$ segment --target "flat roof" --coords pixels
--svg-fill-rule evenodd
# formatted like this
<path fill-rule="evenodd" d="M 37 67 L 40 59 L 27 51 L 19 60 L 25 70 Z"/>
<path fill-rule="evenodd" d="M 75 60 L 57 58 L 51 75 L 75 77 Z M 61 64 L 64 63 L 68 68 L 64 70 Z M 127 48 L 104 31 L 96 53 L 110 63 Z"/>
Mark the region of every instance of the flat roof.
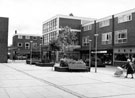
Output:
<path fill-rule="evenodd" d="M 28 36 L 37 36 L 42 37 L 42 35 L 30 34 L 14 34 L 14 36 L 17 35 Z"/>
<path fill-rule="evenodd" d="M 56 18 L 65 18 L 70 19 L 83 20 L 91 21 L 95 19 L 93 18 L 89 18 L 83 17 L 73 16 L 63 15 L 59 14 L 43 22 L 43 24 Z"/>

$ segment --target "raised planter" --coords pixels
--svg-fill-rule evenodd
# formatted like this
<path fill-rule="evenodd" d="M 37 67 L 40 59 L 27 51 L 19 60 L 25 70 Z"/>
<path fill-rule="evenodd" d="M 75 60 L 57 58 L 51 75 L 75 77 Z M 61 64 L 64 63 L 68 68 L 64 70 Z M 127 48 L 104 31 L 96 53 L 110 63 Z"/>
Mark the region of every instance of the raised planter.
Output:
<path fill-rule="evenodd" d="M 68 67 L 66 67 L 54 66 L 54 71 L 63 72 L 68 72 L 69 71 Z"/>
<path fill-rule="evenodd" d="M 71 71 L 89 71 L 89 67 L 87 66 L 85 65 L 87 64 L 68 64 L 68 69 Z"/>
<path fill-rule="evenodd" d="M 32 62 L 30 62 L 29 58 L 27 61 L 26 59 L 26 64 L 36 64 L 36 63 L 40 61 L 38 60 L 32 60 Z"/>
<path fill-rule="evenodd" d="M 35 64 L 36 66 L 49 67 L 53 67 L 54 65 L 54 63 L 46 63 L 36 62 Z"/>

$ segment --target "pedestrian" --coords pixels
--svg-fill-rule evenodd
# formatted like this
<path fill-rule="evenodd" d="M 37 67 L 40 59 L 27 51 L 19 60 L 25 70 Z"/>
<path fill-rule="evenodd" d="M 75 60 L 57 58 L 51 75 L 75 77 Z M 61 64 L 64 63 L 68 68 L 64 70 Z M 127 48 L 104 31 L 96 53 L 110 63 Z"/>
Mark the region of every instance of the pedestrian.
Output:
<path fill-rule="evenodd" d="M 134 69 L 132 65 L 133 64 L 129 58 L 127 61 L 127 65 L 126 63 L 123 67 L 125 67 L 127 70 L 125 78 L 128 78 L 128 74 L 131 74 L 132 78 L 131 76 L 132 80 L 134 77 L 133 78 L 134 70 Z"/>

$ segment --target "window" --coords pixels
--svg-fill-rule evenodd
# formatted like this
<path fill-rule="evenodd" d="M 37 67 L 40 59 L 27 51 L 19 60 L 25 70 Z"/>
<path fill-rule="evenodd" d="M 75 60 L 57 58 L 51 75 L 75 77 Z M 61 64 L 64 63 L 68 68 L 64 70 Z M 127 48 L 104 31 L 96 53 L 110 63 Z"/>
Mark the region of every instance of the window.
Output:
<path fill-rule="evenodd" d="M 22 47 L 24 45 L 22 43 L 18 43 L 17 45 L 18 47 Z"/>
<path fill-rule="evenodd" d="M 32 48 L 37 48 L 37 43 L 32 43 Z"/>
<path fill-rule="evenodd" d="M 33 40 L 37 40 L 37 37 L 33 37 Z"/>
<path fill-rule="evenodd" d="M 120 31 L 115 31 L 115 44 L 126 43 L 127 41 L 127 30 L 118 30 Z"/>
<path fill-rule="evenodd" d="M 22 35 L 18 35 L 18 39 L 22 39 L 24 37 Z"/>
<path fill-rule="evenodd" d="M 83 29 L 85 31 L 92 30 L 92 25 L 86 25 L 88 26 L 84 26 Z"/>
<path fill-rule="evenodd" d="M 30 49 L 30 44 L 31 43 L 27 42 L 25 44 L 25 49 Z"/>
<path fill-rule="evenodd" d="M 125 22 L 133 20 L 132 19 L 132 14 L 125 14 L 127 15 L 123 15 L 119 17 L 118 18 L 118 23 L 122 23 Z"/>
<path fill-rule="evenodd" d="M 102 36 L 102 45 L 112 44 L 112 32 L 107 32 L 109 33 L 103 33 Z"/>
<path fill-rule="evenodd" d="M 25 39 L 30 39 L 30 36 L 25 36 Z"/>
<path fill-rule="evenodd" d="M 83 37 L 82 40 L 82 46 L 88 46 L 89 44 L 89 36 L 85 36 L 87 37 Z"/>
<path fill-rule="evenodd" d="M 107 26 L 111 25 L 110 24 L 110 20 L 108 20 L 110 19 L 99 22 L 99 28 Z"/>

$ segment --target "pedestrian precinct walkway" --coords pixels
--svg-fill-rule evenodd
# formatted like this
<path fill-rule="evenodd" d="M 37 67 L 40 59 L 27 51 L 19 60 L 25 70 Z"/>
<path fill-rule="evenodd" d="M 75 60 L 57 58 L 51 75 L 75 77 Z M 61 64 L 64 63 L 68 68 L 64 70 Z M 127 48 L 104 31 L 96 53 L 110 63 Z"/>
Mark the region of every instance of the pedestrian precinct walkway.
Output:
<path fill-rule="evenodd" d="M 4 64 L 0 64 L 0 98 L 127 98 L 127 97 L 131 98 L 135 98 L 135 79 L 129 79 L 131 78 L 126 79 L 125 80 L 124 75 L 121 77 L 114 77 L 114 73 L 116 69 L 117 68 L 113 67 L 108 66 L 105 68 L 98 68 L 96 74 L 94 68 L 91 69 L 91 72 L 57 72 L 52 69 L 54 68 L 48 67 L 40 67 L 32 65 L 28 65 L 23 62 L 24 63 L 18 62 L 9 62 L 11 63 Z"/>

